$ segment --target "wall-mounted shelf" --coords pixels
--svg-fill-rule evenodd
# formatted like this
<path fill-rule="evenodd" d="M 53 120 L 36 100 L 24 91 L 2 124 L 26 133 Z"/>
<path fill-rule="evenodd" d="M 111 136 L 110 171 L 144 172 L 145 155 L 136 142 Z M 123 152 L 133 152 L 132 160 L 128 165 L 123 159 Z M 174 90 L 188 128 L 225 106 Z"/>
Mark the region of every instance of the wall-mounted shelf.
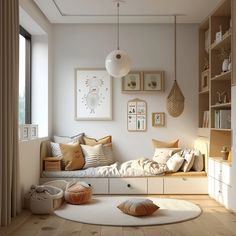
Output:
<path fill-rule="evenodd" d="M 211 128 L 211 130 L 216 131 L 229 132 L 231 132 L 231 129 L 225 129 L 215 128 Z"/>
<path fill-rule="evenodd" d="M 205 90 L 207 91 L 201 91 L 200 90 L 199 95 L 204 95 L 209 94 L 209 90 Z"/>

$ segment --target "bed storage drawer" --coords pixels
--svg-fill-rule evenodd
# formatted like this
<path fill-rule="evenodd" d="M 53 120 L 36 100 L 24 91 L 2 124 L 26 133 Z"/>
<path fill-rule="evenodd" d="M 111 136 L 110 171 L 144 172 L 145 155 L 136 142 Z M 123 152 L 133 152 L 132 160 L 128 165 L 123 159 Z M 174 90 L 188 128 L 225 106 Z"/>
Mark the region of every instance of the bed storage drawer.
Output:
<path fill-rule="evenodd" d="M 164 189 L 163 184 L 163 178 L 161 177 L 153 177 L 148 178 L 148 194 L 163 194 Z"/>
<path fill-rule="evenodd" d="M 93 191 L 93 194 L 108 194 L 109 192 L 108 183 L 108 181 L 109 183 L 108 178 L 81 178 L 78 180 L 85 182 L 91 186 Z"/>
<path fill-rule="evenodd" d="M 147 194 L 147 178 L 110 178 L 109 181 L 110 194 Z"/>
<path fill-rule="evenodd" d="M 165 178 L 164 179 L 164 194 L 207 194 L 208 192 L 208 182 L 207 177 L 167 177 Z"/>

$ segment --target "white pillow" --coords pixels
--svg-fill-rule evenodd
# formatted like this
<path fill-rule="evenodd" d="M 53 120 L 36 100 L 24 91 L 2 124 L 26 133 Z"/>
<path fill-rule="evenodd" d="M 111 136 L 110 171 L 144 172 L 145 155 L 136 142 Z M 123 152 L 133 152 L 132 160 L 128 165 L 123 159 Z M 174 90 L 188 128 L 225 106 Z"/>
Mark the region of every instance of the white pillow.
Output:
<path fill-rule="evenodd" d="M 78 134 L 74 136 L 68 137 L 70 136 L 58 136 L 54 135 L 54 142 L 57 143 L 68 144 L 66 143 L 79 142 L 80 144 L 84 144 L 83 138 L 84 134 L 85 133 L 81 133 L 79 134 Z"/>
<path fill-rule="evenodd" d="M 179 151 L 178 153 L 176 153 L 171 157 L 170 158 L 166 163 L 168 170 L 173 172 L 177 172 L 180 168 L 182 165 L 184 161 L 184 158 L 180 155 Z"/>
<path fill-rule="evenodd" d="M 85 164 L 83 168 L 84 169 L 92 167 L 96 167 L 100 165 L 100 161 L 104 159 L 105 158 L 104 156 L 102 144 L 94 145 L 96 146 L 82 145 L 81 143 L 81 147 L 84 155 L 85 160 Z"/>
<path fill-rule="evenodd" d="M 166 164 L 166 163 L 172 155 L 173 155 L 177 152 L 181 151 L 181 148 L 156 148 L 155 151 L 153 158 L 153 160 L 161 164 Z"/>
<path fill-rule="evenodd" d="M 181 167 L 181 170 L 184 172 L 189 172 L 193 165 L 194 161 L 194 154 L 191 149 L 190 152 L 186 152 L 183 157 L 184 157 L 184 161 Z"/>
<path fill-rule="evenodd" d="M 58 157 L 62 156 L 62 154 L 59 143 L 51 142 L 50 143 L 52 156 L 54 157 Z"/>
<path fill-rule="evenodd" d="M 202 171 L 204 168 L 204 158 L 200 151 L 196 149 L 194 151 L 194 162 L 192 168 L 193 170 L 198 171 Z"/>

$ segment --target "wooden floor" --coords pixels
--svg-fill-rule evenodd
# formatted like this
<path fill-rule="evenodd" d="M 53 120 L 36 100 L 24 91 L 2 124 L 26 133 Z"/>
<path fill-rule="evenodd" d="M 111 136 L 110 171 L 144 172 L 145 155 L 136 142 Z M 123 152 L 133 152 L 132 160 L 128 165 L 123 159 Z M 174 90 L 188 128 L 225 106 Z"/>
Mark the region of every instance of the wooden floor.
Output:
<path fill-rule="evenodd" d="M 160 226 L 140 227 L 115 227 L 83 224 L 66 220 L 53 215 L 47 216 L 31 215 L 28 211 L 24 211 L 22 214 L 15 218 L 9 227 L 0 228 L 0 235 L 3 236 L 7 235 L 16 236 L 77 236 L 85 236 L 89 235 L 94 236 L 173 236 L 219 236 L 236 236 L 236 215 L 227 210 L 216 202 L 205 195 L 188 195 L 186 196 L 159 196 L 162 197 L 167 197 L 188 200 L 201 206 L 203 212 L 201 216 L 193 220 L 181 223 Z"/>

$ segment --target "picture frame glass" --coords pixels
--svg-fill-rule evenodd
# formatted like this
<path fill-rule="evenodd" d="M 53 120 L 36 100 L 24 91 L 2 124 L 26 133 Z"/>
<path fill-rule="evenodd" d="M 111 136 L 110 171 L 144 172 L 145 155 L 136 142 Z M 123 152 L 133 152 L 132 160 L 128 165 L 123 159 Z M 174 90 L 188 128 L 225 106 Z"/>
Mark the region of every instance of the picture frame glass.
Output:
<path fill-rule="evenodd" d="M 152 126 L 155 127 L 161 127 L 165 126 L 165 113 L 161 112 L 155 112 L 157 113 L 153 113 L 152 116 Z"/>
<path fill-rule="evenodd" d="M 140 91 L 141 89 L 141 74 L 138 72 L 132 72 L 122 78 L 122 91 Z"/>
<path fill-rule="evenodd" d="M 158 91 L 162 90 L 162 74 L 161 72 L 145 73 L 144 71 L 143 81 L 143 85 L 144 91 Z"/>
<path fill-rule="evenodd" d="M 111 77 L 106 70 L 100 69 L 96 69 L 92 70 L 88 69 L 85 70 L 81 69 L 76 69 L 75 72 L 75 120 L 112 120 L 112 81 Z"/>

